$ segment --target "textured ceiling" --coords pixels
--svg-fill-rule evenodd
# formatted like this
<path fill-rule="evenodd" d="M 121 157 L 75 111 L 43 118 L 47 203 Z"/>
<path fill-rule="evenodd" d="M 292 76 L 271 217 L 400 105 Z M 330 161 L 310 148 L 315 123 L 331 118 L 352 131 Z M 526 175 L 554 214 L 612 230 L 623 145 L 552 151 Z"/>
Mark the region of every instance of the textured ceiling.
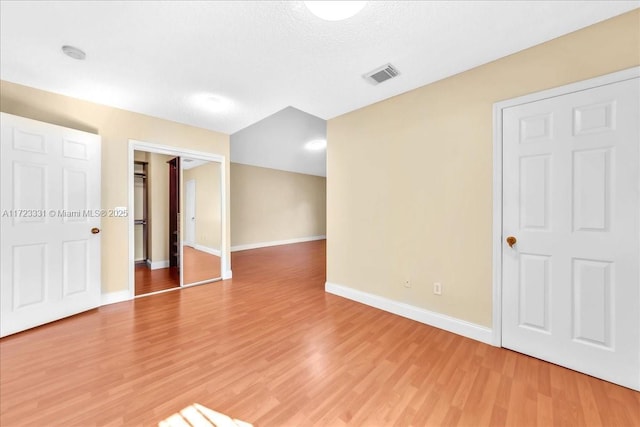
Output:
<path fill-rule="evenodd" d="M 176 1 L 79 1 L 15 2 L 2 0 L 0 4 L 0 77 L 6 80 L 96 102 L 231 134 L 289 106 L 325 119 L 331 118 L 510 54 L 638 7 L 638 1 L 499 1 L 495 2 L 397 1 L 372 1 L 357 15 L 347 20 L 335 22 L 324 21 L 312 15 L 300 1 L 204 1 L 198 2 Z M 393 64 L 402 72 L 399 77 L 377 86 L 367 83 L 360 75 L 388 62 Z M 208 92 L 229 98 L 233 104 L 226 112 L 212 112 L 197 104 L 197 97 Z M 78 46 L 88 53 L 85 61 L 72 60 L 62 54 L 60 48 L 66 44 Z"/>
<path fill-rule="evenodd" d="M 10 81 L 230 134 L 291 105 L 325 120 L 493 60 L 638 7 L 639 2 L 593 1 L 499 1 L 495 2 L 473 1 L 371 1 L 357 16 L 338 22 L 323 21 L 312 15 L 302 2 L 292 1 L 126 1 L 58 1 L 36 2 L 3 0 L 0 4 L 1 19 L 0 34 L 0 78 Z M 388 62 L 397 66 L 402 75 L 379 86 L 373 86 L 363 80 L 360 75 Z M 212 112 L 196 104 L 195 98 L 202 93 L 219 94 L 230 99 L 234 104 L 227 112 Z M 75 61 L 63 55 L 59 48 L 65 44 L 78 46 L 87 52 L 86 61 Z"/>

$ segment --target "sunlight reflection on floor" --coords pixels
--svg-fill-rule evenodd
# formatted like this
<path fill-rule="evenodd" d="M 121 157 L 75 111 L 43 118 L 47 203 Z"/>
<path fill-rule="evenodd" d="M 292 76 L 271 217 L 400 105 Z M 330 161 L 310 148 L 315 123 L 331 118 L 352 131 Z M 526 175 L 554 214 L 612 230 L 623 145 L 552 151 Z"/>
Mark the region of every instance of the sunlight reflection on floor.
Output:
<path fill-rule="evenodd" d="M 195 403 L 159 422 L 159 427 L 252 427 L 252 424 L 239 420 L 233 419 L 226 415 L 210 409 L 197 403 Z"/>

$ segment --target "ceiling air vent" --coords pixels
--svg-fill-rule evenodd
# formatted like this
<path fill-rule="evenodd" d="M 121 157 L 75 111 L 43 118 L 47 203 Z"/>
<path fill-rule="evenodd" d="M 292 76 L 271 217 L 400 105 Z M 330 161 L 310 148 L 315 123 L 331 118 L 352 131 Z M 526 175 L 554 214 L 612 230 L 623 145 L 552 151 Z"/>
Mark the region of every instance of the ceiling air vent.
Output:
<path fill-rule="evenodd" d="M 389 63 L 370 72 L 363 75 L 366 80 L 375 85 L 376 85 L 399 75 L 398 70 L 394 66 Z"/>

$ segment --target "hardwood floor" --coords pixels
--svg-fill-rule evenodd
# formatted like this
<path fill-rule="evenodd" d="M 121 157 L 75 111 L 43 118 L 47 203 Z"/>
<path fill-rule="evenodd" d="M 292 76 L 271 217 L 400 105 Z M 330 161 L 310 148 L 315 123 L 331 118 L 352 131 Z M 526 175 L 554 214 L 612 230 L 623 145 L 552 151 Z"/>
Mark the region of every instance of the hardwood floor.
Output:
<path fill-rule="evenodd" d="M 183 246 L 183 252 L 184 260 L 183 264 L 184 272 L 184 283 L 187 284 L 194 283 L 221 277 L 221 270 L 220 257 L 198 250 L 188 246 Z"/>
<path fill-rule="evenodd" d="M 221 277 L 220 261 L 220 257 L 186 246 L 184 246 L 183 251 L 184 260 L 183 264 L 184 272 L 184 283 L 189 284 Z M 135 295 L 142 295 L 163 290 L 176 288 L 180 286 L 180 275 L 178 267 L 172 267 L 152 270 L 145 264 L 138 264 L 135 268 Z"/>
<path fill-rule="evenodd" d="M 258 426 L 432 426 L 441 425 L 476 426 L 640 426 L 640 393 L 500 348 L 496 348 L 325 293 L 324 241 L 313 242 L 233 253 L 233 279 L 110 305 L 0 340 L 0 426 L 25 426 L 155 425 L 194 402 Z"/>
<path fill-rule="evenodd" d="M 180 285 L 179 267 L 171 267 L 151 270 L 147 265 L 141 264 L 137 264 L 135 267 L 135 295 L 142 295 L 150 293 L 179 287 Z"/>

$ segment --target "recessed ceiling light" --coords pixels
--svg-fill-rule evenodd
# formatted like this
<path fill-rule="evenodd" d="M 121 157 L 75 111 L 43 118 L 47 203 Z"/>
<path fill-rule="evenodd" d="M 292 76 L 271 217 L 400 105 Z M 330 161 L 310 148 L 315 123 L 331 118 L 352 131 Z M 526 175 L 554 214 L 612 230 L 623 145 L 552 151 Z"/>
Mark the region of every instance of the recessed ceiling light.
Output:
<path fill-rule="evenodd" d="M 305 1 L 304 4 L 313 14 L 322 19 L 330 21 L 338 21 L 346 19 L 355 15 L 363 9 L 367 2 L 368 1 Z"/>
<path fill-rule="evenodd" d="M 85 52 L 78 48 L 73 46 L 65 45 L 61 48 L 63 52 L 63 53 L 72 58 L 78 60 L 83 60 L 87 57 L 86 56 Z"/>
<path fill-rule="evenodd" d="M 319 151 L 325 149 L 327 143 L 325 139 L 316 139 L 310 141 L 305 144 L 305 148 L 308 150 L 313 151 Z"/>

